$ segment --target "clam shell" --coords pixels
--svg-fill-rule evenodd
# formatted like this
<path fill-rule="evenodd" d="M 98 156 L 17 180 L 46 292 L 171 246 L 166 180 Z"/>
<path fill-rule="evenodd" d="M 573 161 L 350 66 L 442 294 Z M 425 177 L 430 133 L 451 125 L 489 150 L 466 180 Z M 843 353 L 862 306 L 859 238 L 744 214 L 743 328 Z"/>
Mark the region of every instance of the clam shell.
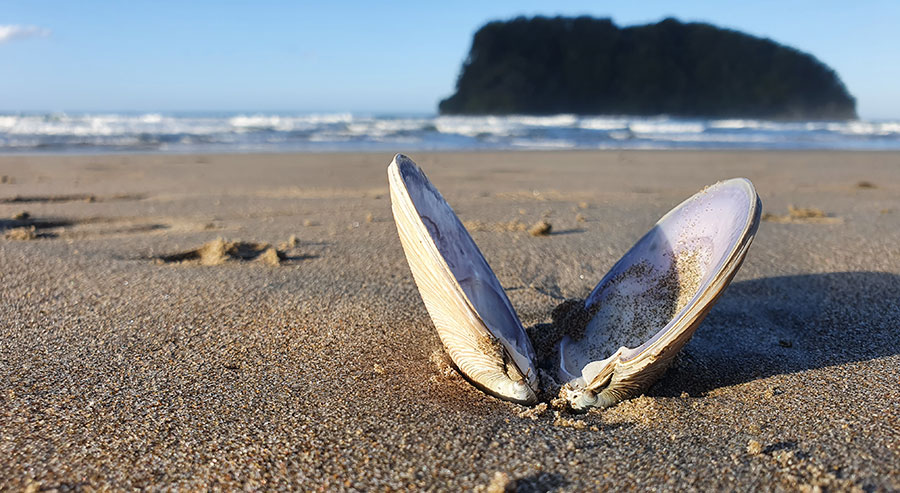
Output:
<path fill-rule="evenodd" d="M 740 266 L 758 227 L 761 207 L 759 198 L 750 180 L 736 178 L 715 184 L 684 201 L 667 214 L 618 261 L 587 298 L 584 305 L 591 318 L 578 341 L 566 335 L 559 344 L 560 361 L 559 376 L 565 384 L 563 391 L 572 408 L 605 407 L 644 391 L 663 373 L 678 352 L 690 338 L 711 307 L 730 282 Z"/>
<path fill-rule="evenodd" d="M 450 206 L 414 162 L 405 156 L 397 154 L 388 169 L 390 191 L 393 215 L 409 266 L 426 308 L 453 363 L 470 381 L 488 393 L 507 400 L 527 404 L 536 402 L 538 382 L 533 348 L 503 289 L 478 248 Z"/>
<path fill-rule="evenodd" d="M 565 336 L 559 344 L 559 378 L 565 383 L 561 392 L 576 411 L 594 406 L 605 407 L 646 390 L 665 370 L 684 345 L 739 269 L 759 224 L 761 203 L 750 181 L 740 178 L 717 183 L 689 198 L 668 213 L 617 262 L 584 302 L 582 315 L 573 320 L 589 320 L 584 327 L 574 327 L 578 337 Z M 393 213 L 402 245 L 425 306 L 453 363 L 472 383 L 494 396 L 525 404 L 535 403 L 538 384 L 534 350 L 504 291 L 476 245 L 446 201 L 412 161 L 398 153 L 388 169 Z"/>

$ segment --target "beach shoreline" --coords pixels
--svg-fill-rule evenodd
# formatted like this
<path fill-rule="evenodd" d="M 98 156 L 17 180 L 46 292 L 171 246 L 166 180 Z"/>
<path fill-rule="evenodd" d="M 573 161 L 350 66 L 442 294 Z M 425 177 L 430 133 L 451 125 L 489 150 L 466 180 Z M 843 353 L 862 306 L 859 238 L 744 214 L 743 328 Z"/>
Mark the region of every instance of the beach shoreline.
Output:
<path fill-rule="evenodd" d="M 595 151 L 409 152 L 472 232 L 526 327 L 549 322 L 551 311 L 566 299 L 583 297 L 622 254 L 672 206 L 716 180 L 742 176 L 752 180 L 763 202 L 764 219 L 741 270 L 667 374 L 643 396 L 581 417 L 537 412 L 484 395 L 446 366 L 436 334 L 414 285 L 391 216 L 386 172 L 392 153 L 0 155 L 0 489 L 171 488 L 186 489 L 472 489 L 505 482 L 523 491 L 621 489 L 900 489 L 900 408 L 900 151 Z M 552 223 L 552 235 L 539 237 L 506 225 L 541 221 Z"/>

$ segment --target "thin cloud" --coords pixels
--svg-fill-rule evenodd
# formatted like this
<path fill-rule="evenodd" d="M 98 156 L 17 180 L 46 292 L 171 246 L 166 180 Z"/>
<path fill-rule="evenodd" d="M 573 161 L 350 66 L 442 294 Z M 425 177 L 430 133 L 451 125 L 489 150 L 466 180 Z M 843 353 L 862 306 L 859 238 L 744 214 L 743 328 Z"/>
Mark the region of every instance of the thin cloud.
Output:
<path fill-rule="evenodd" d="M 51 32 L 49 29 L 34 26 L 12 25 L 0 25 L 0 44 L 2 44 L 13 40 L 37 37 L 46 37 L 50 36 Z"/>

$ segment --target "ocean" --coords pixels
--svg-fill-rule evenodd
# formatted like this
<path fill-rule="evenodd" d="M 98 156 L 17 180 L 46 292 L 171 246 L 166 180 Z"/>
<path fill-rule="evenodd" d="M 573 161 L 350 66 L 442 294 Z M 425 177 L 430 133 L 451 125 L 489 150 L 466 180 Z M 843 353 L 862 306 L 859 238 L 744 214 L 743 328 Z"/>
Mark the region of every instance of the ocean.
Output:
<path fill-rule="evenodd" d="M 552 116 L 492 116 L 376 115 L 341 113 L 313 114 L 246 113 L 94 113 L 0 114 L 0 153 L 196 153 L 378 151 L 397 152 L 451 150 L 634 149 L 676 149 L 871 150 L 900 150 L 900 120 L 880 121 L 834 121 L 783 122 L 747 119 L 687 119 L 663 117 L 595 116 L 558 115 Z"/>

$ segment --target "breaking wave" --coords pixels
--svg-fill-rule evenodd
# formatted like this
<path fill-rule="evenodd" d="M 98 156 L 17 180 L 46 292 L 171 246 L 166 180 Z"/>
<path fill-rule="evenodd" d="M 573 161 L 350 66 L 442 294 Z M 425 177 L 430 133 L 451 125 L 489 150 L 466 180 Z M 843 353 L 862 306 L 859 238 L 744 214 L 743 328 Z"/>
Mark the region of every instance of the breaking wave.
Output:
<path fill-rule="evenodd" d="M 52 113 L 48 114 L 0 114 L 0 152 L 181 152 L 376 151 L 546 149 L 809 149 L 900 150 L 900 121 L 786 122 L 746 119 L 705 120 L 652 117 L 555 115 L 549 116 L 381 116 L 346 113 L 308 114 L 235 113 L 223 114 L 107 113 L 80 114 Z"/>

